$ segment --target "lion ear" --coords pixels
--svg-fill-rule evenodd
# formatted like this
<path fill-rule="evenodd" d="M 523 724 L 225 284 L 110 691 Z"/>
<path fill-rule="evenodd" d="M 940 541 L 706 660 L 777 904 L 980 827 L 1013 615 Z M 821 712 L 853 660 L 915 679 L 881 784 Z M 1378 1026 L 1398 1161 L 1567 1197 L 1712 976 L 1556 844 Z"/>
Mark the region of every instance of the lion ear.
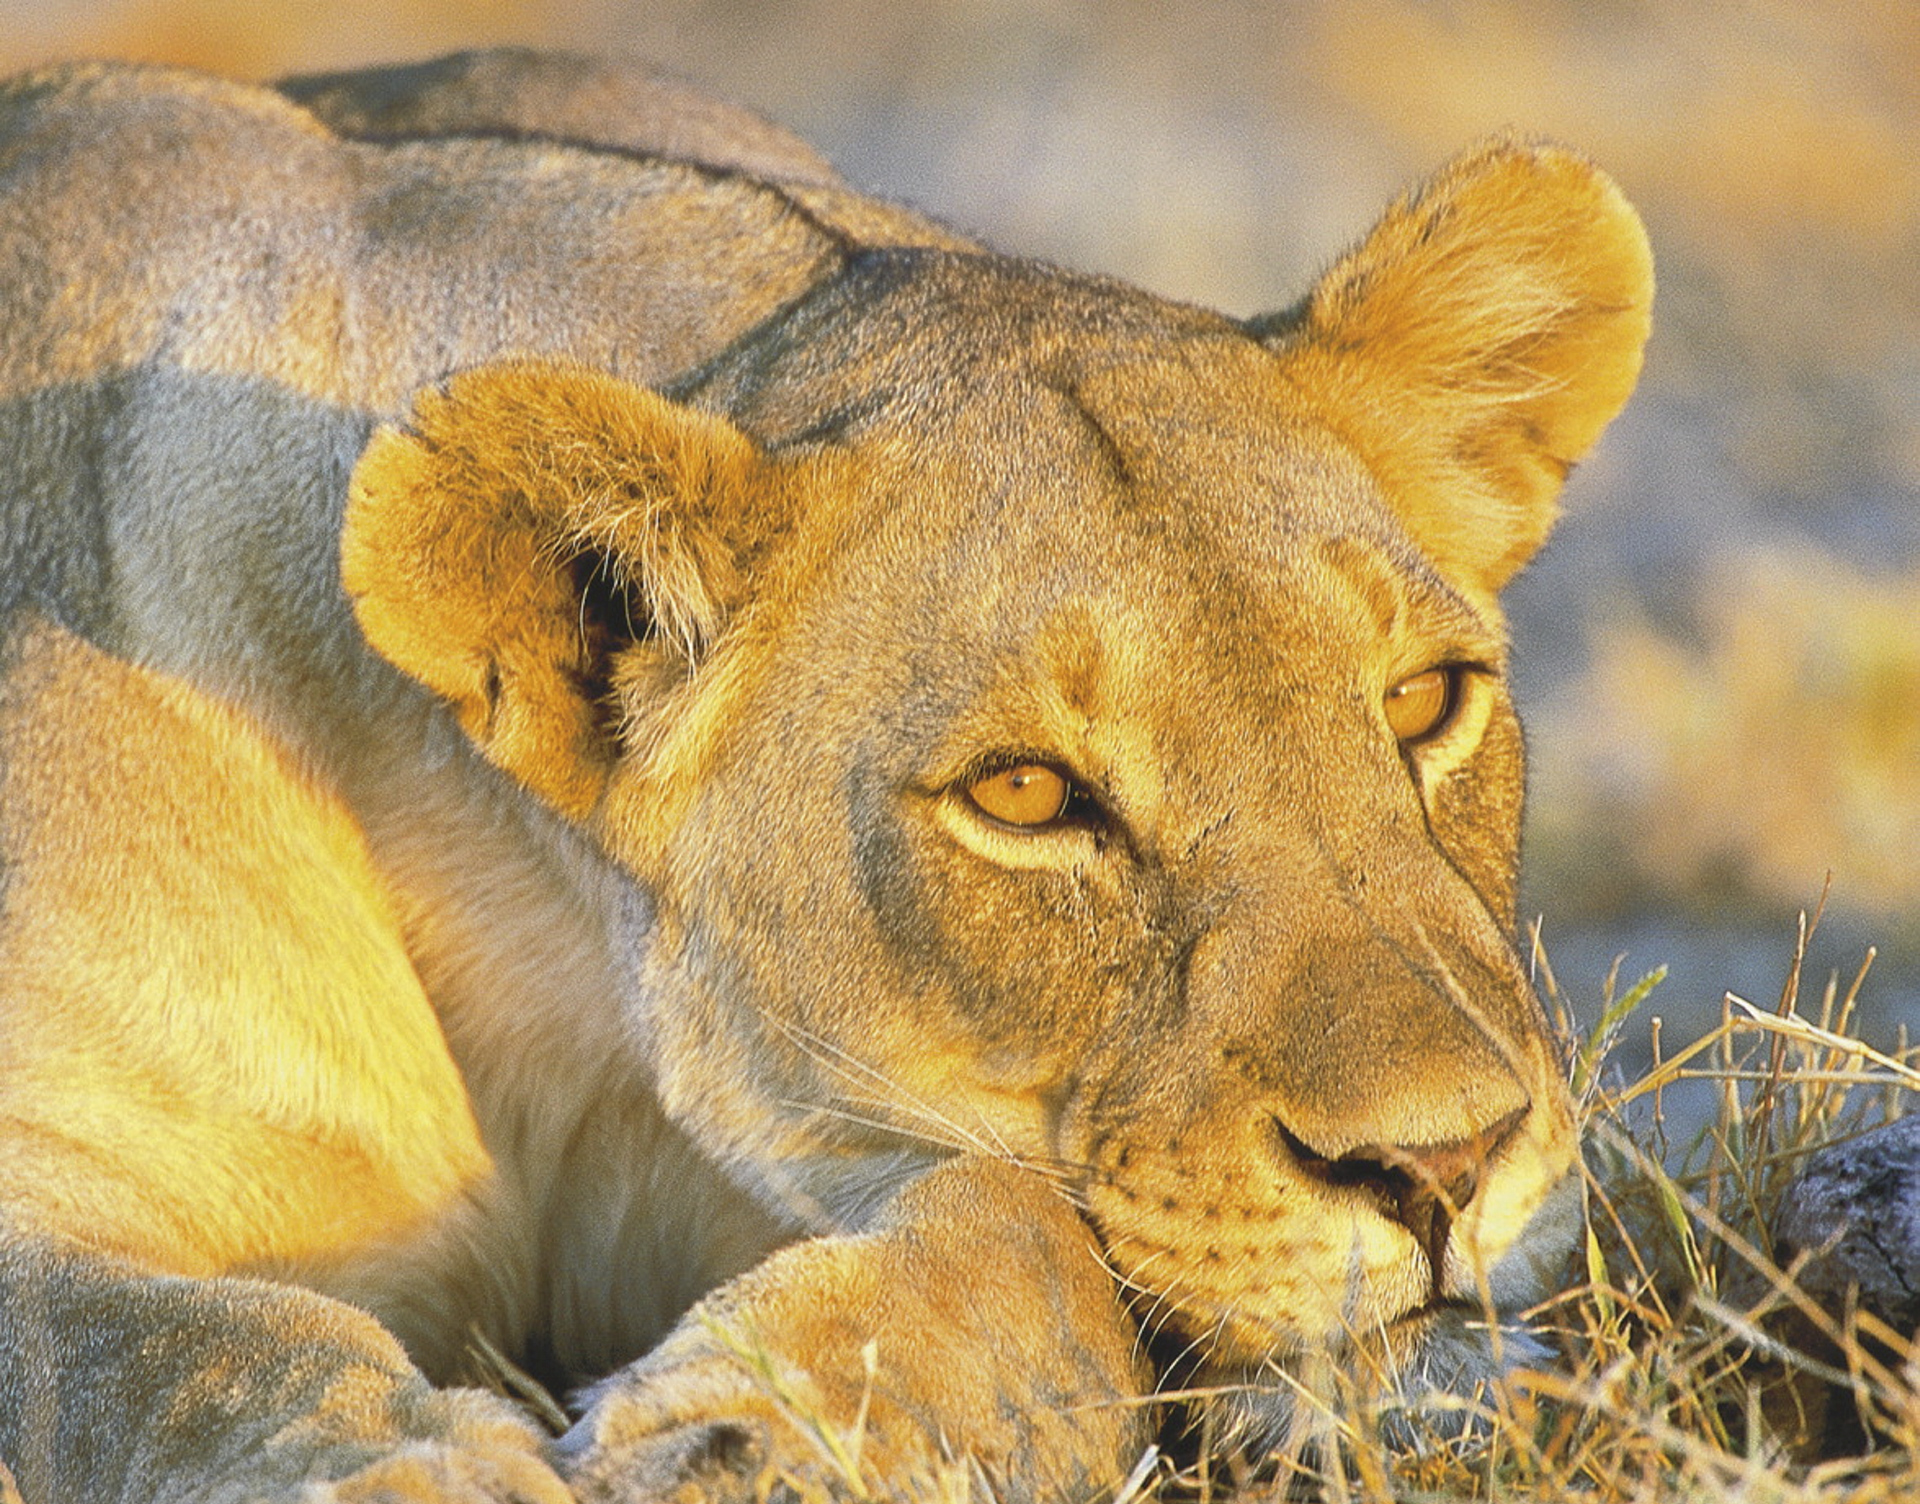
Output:
<path fill-rule="evenodd" d="M 612 705 L 613 657 L 636 641 L 691 665 L 713 639 L 744 589 L 742 535 L 764 519 L 777 488 L 761 452 L 731 424 L 596 371 L 528 362 L 478 368 L 417 396 L 406 425 L 378 429 L 353 472 L 342 538 L 343 581 L 367 640 L 392 663 L 450 701 L 466 731 L 490 759 L 572 819 L 591 811 L 614 764 L 617 712 Z"/>
<path fill-rule="evenodd" d="M 1491 594 L 1505 584 L 1543 542 L 1554 520 L 1561 483 L 1624 403 L 1639 374 L 1653 295 L 1652 256 L 1639 218 L 1610 178 L 1566 149 L 1502 139 L 1465 153 L 1388 211 L 1366 240 L 1332 267 L 1302 306 L 1253 325 L 1282 357 L 1308 404 L 1359 452 L 1422 548 L 1464 587 Z"/>

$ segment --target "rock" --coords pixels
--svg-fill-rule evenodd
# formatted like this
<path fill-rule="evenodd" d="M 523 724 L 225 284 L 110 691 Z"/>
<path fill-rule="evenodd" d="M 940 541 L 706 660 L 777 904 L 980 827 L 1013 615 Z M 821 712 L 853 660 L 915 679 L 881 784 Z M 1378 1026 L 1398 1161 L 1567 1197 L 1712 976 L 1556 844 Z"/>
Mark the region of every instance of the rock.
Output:
<path fill-rule="evenodd" d="M 1822 1308 L 1838 1317 L 1846 1310 L 1850 1291 L 1857 1288 L 1859 1305 L 1904 1335 L 1920 1329 L 1920 1115 L 1906 1117 L 1812 1155 L 1784 1194 L 1773 1224 L 1776 1261 L 1785 1269 L 1803 1252 L 1809 1256 L 1797 1279 L 1800 1286 Z"/>

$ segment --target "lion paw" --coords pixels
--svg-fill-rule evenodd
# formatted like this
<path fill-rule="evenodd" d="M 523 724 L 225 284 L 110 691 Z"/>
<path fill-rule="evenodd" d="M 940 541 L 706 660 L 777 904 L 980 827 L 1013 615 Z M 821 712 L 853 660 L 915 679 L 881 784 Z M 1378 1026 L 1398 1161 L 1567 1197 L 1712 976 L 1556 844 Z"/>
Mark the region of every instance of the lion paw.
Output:
<path fill-rule="evenodd" d="M 379 1446 L 342 1439 L 332 1451 L 323 1443 L 308 1465 L 329 1475 L 327 1481 L 310 1482 L 292 1496 L 300 1504 L 572 1504 L 574 1496 L 547 1460 L 547 1442 L 531 1423 L 494 1396 L 473 1391 L 408 1391 L 398 1396 L 391 1419 L 400 1435 L 391 1435 Z M 298 1426 L 281 1433 L 290 1440 L 297 1438 Z M 297 1440 L 286 1461 L 292 1462 L 299 1451 Z"/>
<path fill-rule="evenodd" d="M 593 1448 L 568 1479 L 580 1504 L 741 1504 L 769 1496 L 776 1481 L 792 1486 L 794 1475 L 774 1462 L 774 1448 L 765 1427 L 755 1421 L 717 1420 L 694 1422 L 639 1438 L 615 1448 Z"/>
<path fill-rule="evenodd" d="M 769 1499 L 820 1501 L 869 1496 L 874 1478 L 897 1481 L 886 1459 L 863 1458 L 860 1432 L 845 1434 L 817 1415 L 814 1425 L 746 1375 L 726 1372 L 721 1365 L 695 1364 L 684 1370 L 656 1375 L 651 1382 L 611 1388 L 558 1446 L 563 1470 L 580 1504 L 744 1504 Z"/>
<path fill-rule="evenodd" d="M 1088 1497 L 1116 1486 L 1151 1435 L 1150 1373 L 1087 1228 L 1044 1182 L 997 1161 L 948 1164 L 907 1189 L 868 1233 L 792 1244 L 711 1296 L 644 1359 L 586 1393 L 584 1418 L 555 1447 L 561 1470 L 582 1500 L 603 1504 L 780 1499 L 805 1501 L 965 1494 L 976 1474 L 1001 1497 Z"/>
<path fill-rule="evenodd" d="M 414 1445 L 393 1453 L 338 1479 L 310 1485 L 298 1495 L 298 1504 L 571 1504 L 575 1496 L 550 1468 L 530 1454 L 477 1452 L 434 1445 Z"/>

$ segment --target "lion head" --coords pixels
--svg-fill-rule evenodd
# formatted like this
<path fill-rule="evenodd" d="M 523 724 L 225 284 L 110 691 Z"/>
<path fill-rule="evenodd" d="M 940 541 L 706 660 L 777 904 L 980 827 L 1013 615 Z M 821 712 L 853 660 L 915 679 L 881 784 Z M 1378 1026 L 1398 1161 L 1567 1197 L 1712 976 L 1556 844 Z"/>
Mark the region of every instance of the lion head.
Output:
<path fill-rule="evenodd" d="M 1241 322 L 1106 282 L 968 250 L 874 245 L 662 394 L 580 368 L 516 361 L 458 375 L 377 436 L 356 472 L 344 540 L 345 579 L 370 642 L 451 703 L 485 755 L 583 829 L 632 880 L 631 1021 L 670 1113 L 744 1182 L 815 1227 L 858 1228 L 903 1184 L 954 1154 L 1011 1156 L 1073 1194 L 1175 1374 L 1226 1390 L 1229 1418 L 1272 1440 L 1294 1427 L 1293 1384 L 1354 1353 L 1441 1381 L 1485 1371 L 1485 1308 L 1523 1306 L 1559 1254 L 1574 1133 L 1560 1056 L 1513 939 L 1524 757 L 1497 594 L 1546 537 L 1563 478 L 1628 396 L 1647 330 L 1652 277 L 1643 231 L 1611 183 L 1567 151 L 1503 141 L 1468 154 L 1403 202 L 1288 313 Z"/>

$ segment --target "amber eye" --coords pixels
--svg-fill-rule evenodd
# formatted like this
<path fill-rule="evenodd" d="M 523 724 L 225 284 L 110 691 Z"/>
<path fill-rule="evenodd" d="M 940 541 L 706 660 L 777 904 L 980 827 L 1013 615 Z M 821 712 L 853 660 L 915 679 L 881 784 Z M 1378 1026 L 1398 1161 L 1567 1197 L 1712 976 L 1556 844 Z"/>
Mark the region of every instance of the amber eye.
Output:
<path fill-rule="evenodd" d="M 1388 690 L 1384 703 L 1386 719 L 1394 735 L 1403 743 L 1414 743 L 1432 735 L 1444 725 L 1454 706 L 1457 676 L 1453 669 L 1434 668 L 1409 677 Z"/>
<path fill-rule="evenodd" d="M 1019 764 L 968 785 L 967 793 L 979 809 L 996 820 L 1015 827 L 1036 828 L 1055 822 L 1066 809 L 1072 790 L 1069 781 L 1058 771 L 1040 764 Z"/>

